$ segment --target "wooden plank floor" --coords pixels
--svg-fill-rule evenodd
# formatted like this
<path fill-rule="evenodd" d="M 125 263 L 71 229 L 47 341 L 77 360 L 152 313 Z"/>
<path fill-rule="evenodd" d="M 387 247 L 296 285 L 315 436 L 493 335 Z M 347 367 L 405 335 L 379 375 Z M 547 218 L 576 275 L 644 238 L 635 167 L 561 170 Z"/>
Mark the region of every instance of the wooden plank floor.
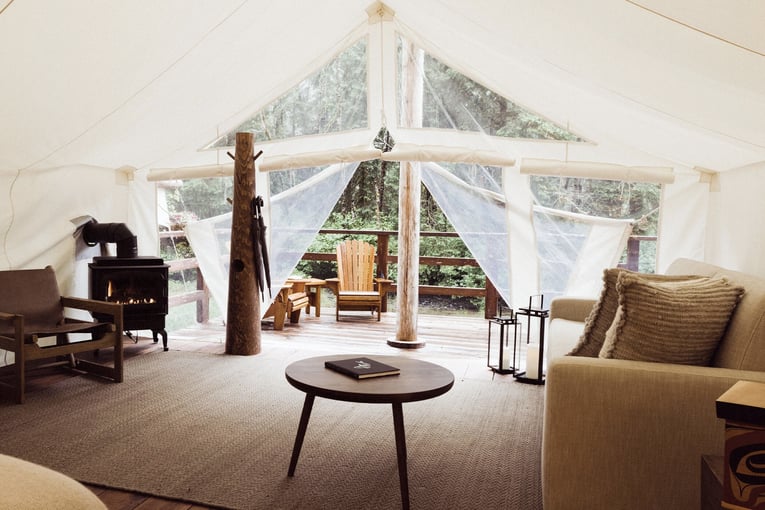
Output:
<path fill-rule="evenodd" d="M 302 314 L 297 324 L 286 324 L 283 330 L 275 331 L 271 322 L 263 322 L 261 341 L 262 349 L 289 349 L 293 352 L 305 353 L 305 357 L 327 353 L 406 354 L 442 364 L 454 372 L 457 378 L 489 379 L 504 383 L 513 381 L 512 376 L 495 375 L 486 365 L 488 324 L 482 317 L 420 315 L 418 319 L 418 341 L 425 341 L 425 346 L 418 349 L 401 349 L 389 346 L 386 341 L 396 337 L 396 313 L 385 313 L 379 323 L 366 313 L 352 311 L 336 322 L 334 309 L 323 309 L 320 317 Z M 91 485 L 86 485 L 112 510 L 204 510 L 214 508 L 132 492 Z M 168 347 L 174 350 L 225 353 L 225 325 L 219 320 L 189 328 L 170 332 Z M 72 375 L 68 372 L 47 369 L 29 377 L 27 391 L 45 391 L 46 387 Z M 129 371 L 130 358 L 163 349 L 146 336 L 138 336 L 137 343 L 125 338 L 125 369 Z"/>

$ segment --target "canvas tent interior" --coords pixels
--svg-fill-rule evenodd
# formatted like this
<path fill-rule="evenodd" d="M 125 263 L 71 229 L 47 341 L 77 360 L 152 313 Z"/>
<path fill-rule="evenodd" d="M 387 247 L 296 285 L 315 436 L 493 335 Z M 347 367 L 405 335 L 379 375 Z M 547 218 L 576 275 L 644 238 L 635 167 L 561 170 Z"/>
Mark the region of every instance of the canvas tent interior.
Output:
<path fill-rule="evenodd" d="M 287 275 L 323 219 L 318 212 L 311 225 L 280 224 L 300 189 L 327 190 L 325 208 L 331 208 L 358 161 L 377 157 L 420 162 L 423 182 L 442 205 L 484 202 L 485 234 L 502 235 L 501 244 L 470 236 L 476 224 L 447 211 L 447 215 L 505 297 L 512 302 L 539 288 L 537 211 L 528 192 L 529 172 L 662 182 L 657 271 L 681 255 L 765 276 L 765 263 L 761 256 L 764 225 L 752 220 L 762 216 L 765 173 L 765 41 L 760 25 L 765 9 L 759 2 L 625 1 L 408 1 L 332 0 L 316 3 L 251 0 L 130 2 L 25 2 L 4 0 L 0 2 L 0 64 L 8 77 L 0 82 L 0 181 L 5 197 L 0 203 L 0 268 L 55 267 L 66 292 L 87 295 L 86 255 L 76 253 L 76 219 L 87 215 L 100 221 L 125 222 L 138 237 L 140 254 L 157 254 L 157 180 L 230 174 L 232 166 L 224 148 L 203 150 L 212 142 L 279 97 L 360 39 L 366 41 L 366 100 L 364 125 L 341 131 L 258 142 L 261 191 L 270 172 L 309 170 L 293 192 L 269 197 L 271 249 L 284 266 L 276 268 L 275 286 Z M 460 73 L 578 136 L 575 141 L 501 137 L 484 131 L 423 127 L 401 120 L 396 46 L 401 36 Z M 587 257 L 573 257 L 566 283 L 587 294 L 596 291 L 592 277 L 615 256 L 594 240 Z M 501 168 L 496 188 L 478 191 L 452 164 Z M 398 142 L 384 157 L 371 143 L 384 125 Z M 597 219 L 589 225 L 607 231 L 613 246 L 623 242 L 625 229 Z M 295 245 L 283 247 L 280 242 L 297 228 L 309 233 Z"/>

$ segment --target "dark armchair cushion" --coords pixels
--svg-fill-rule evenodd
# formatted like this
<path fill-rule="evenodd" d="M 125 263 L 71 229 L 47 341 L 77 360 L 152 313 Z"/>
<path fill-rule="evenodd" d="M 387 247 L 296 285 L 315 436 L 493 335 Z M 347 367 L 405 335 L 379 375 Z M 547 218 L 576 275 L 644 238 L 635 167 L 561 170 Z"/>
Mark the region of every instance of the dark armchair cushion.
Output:
<path fill-rule="evenodd" d="M 48 266 L 43 269 L 33 269 L 0 271 L 0 312 L 24 315 L 25 330 L 50 330 L 64 322 L 64 311 L 61 301 L 61 296 L 53 267 Z M 4 334 L 13 333 L 9 326 L 2 325 L 0 332 Z"/>

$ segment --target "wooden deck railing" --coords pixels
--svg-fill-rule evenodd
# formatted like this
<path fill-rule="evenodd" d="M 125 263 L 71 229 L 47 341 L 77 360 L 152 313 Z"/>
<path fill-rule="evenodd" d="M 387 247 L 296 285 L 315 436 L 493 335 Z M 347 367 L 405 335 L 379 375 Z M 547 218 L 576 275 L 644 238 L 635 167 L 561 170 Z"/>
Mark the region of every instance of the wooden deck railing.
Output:
<path fill-rule="evenodd" d="M 201 323 L 209 321 L 209 306 L 210 294 L 195 257 L 168 261 L 170 274 L 193 269 L 196 273 L 196 290 L 170 296 L 169 307 L 177 306 L 192 302 L 197 302 L 196 321 Z M 489 279 L 485 278 L 485 287 L 467 287 L 419 285 L 419 295 L 473 297 L 485 299 L 485 315 L 489 318 L 497 307 L 498 293 Z M 389 253 L 390 238 L 397 235 L 397 231 L 345 230 L 322 229 L 318 234 L 362 235 L 376 237 L 378 269 L 378 275 L 387 278 L 390 264 L 397 264 L 397 256 Z M 420 265 L 454 266 L 459 267 L 480 267 L 477 261 L 473 258 L 429 256 L 420 256 L 419 261 Z M 656 236 L 633 236 L 628 240 L 627 261 L 620 266 L 637 271 L 640 253 L 640 243 L 645 242 L 655 242 Z M 334 253 L 309 253 L 303 255 L 302 260 L 323 261 L 333 262 L 337 259 Z M 160 232 L 160 239 L 182 239 L 186 236 L 183 231 Z M 455 232 L 420 232 L 422 237 L 459 237 Z M 396 292 L 395 282 L 391 288 L 391 292 Z"/>
<path fill-rule="evenodd" d="M 398 231 L 362 230 L 347 230 L 321 229 L 318 234 L 331 235 L 357 235 L 372 236 L 376 237 L 377 253 L 376 257 L 378 277 L 389 278 L 389 266 L 398 262 L 397 256 L 389 253 L 390 238 L 398 235 Z M 485 287 L 468 287 L 420 285 L 418 291 L 420 295 L 452 296 L 485 298 L 485 310 L 495 310 L 499 295 L 489 279 L 485 278 Z M 473 258 L 426 256 L 419 256 L 419 262 L 420 266 L 427 265 L 465 267 L 480 267 L 477 261 Z M 335 261 L 336 257 L 334 253 L 305 253 L 301 260 Z M 458 237 L 457 232 L 444 232 L 422 231 L 420 237 Z M 397 286 L 394 282 L 391 287 L 391 292 L 397 292 Z"/>
<path fill-rule="evenodd" d="M 627 244 L 627 258 L 625 263 L 618 266 L 634 271 L 639 271 L 639 266 L 641 246 L 641 242 L 656 242 L 657 238 L 656 236 L 640 236 L 634 235 L 629 237 Z"/>
<path fill-rule="evenodd" d="M 170 267 L 168 273 L 176 273 L 181 271 L 190 269 L 196 271 L 196 290 L 173 295 L 169 296 L 168 305 L 172 307 L 181 305 L 196 301 L 196 321 L 202 323 L 209 321 L 210 294 L 209 290 L 204 281 L 203 275 L 196 258 L 187 258 L 167 261 Z"/>

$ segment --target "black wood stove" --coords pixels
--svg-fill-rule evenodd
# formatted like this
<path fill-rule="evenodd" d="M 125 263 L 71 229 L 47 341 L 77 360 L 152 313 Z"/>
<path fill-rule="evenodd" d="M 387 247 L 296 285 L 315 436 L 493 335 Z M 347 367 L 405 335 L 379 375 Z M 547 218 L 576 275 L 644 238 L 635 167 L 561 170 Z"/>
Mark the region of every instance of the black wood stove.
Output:
<path fill-rule="evenodd" d="M 162 258 L 149 256 L 136 256 L 137 248 L 135 238 L 123 224 L 102 224 L 94 223 L 85 226 L 83 233 L 84 240 L 90 244 L 109 242 L 117 242 L 117 256 L 96 256 L 89 265 L 89 297 L 93 299 L 123 304 L 123 321 L 126 334 L 132 338 L 131 330 L 152 330 L 154 343 L 162 336 L 164 350 L 168 351 L 165 321 L 168 310 L 168 275 L 169 265 L 165 263 Z"/>

